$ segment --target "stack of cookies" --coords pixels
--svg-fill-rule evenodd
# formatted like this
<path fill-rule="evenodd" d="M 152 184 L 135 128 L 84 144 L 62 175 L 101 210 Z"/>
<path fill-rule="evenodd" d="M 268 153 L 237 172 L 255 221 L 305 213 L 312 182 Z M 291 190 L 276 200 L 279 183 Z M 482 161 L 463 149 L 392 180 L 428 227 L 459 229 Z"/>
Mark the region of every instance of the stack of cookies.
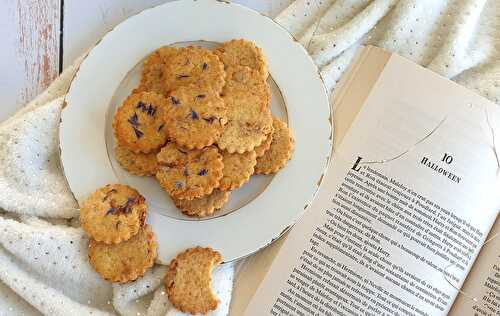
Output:
<path fill-rule="evenodd" d="M 264 174 L 275 173 L 284 166 L 291 156 L 293 148 L 293 139 L 290 131 L 285 123 L 273 117 L 269 108 L 271 95 L 267 81 L 268 73 L 266 61 L 261 49 L 251 42 L 244 40 L 232 40 L 217 47 L 214 51 L 192 46 L 183 48 L 161 47 L 146 58 L 140 83 L 116 112 L 113 125 L 117 141 L 116 156 L 121 166 L 133 174 L 141 176 L 155 176 L 164 190 L 170 195 L 175 205 L 186 215 L 197 217 L 210 216 L 228 200 L 231 191 L 240 187 L 254 174 Z"/>
<path fill-rule="evenodd" d="M 157 242 L 154 234 L 145 222 L 147 211 L 147 205 L 143 196 L 136 190 L 128 186 L 120 184 L 111 184 L 98 189 L 94 192 L 82 203 L 80 211 L 80 221 L 82 227 L 90 237 L 89 250 L 89 260 L 93 267 L 105 280 L 122 283 L 134 280 L 143 275 L 147 269 L 153 266 L 157 253 Z"/>

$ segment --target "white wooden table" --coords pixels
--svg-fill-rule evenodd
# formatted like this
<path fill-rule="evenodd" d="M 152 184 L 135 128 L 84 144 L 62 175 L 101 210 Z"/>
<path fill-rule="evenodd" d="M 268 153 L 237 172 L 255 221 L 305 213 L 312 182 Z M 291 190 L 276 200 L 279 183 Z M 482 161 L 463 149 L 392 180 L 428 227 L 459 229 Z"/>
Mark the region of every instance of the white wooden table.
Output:
<path fill-rule="evenodd" d="M 0 0 L 0 38 L 2 38 L 2 48 L 0 52 L 0 122 L 5 119 L 32 99 L 52 82 L 64 67 L 69 65 L 119 22 L 132 15 L 137 13 L 146 8 L 173 0 L 15 0 Z M 275 16 L 294 0 L 233 0 L 233 2 L 243 4 L 271 17 Z"/>

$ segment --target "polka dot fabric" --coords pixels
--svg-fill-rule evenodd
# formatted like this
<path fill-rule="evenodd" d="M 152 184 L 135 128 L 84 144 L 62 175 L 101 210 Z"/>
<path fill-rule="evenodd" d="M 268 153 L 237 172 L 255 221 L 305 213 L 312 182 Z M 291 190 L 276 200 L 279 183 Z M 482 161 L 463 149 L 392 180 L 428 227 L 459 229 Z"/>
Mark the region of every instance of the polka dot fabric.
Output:
<path fill-rule="evenodd" d="M 144 277 L 132 283 L 112 286 L 100 278 L 89 265 L 87 255 L 88 239 L 79 227 L 77 206 L 65 181 L 58 156 L 58 127 L 65 94 L 82 58 L 80 58 L 59 77 L 48 89 L 10 118 L 0 124 L 0 235 L 0 315 L 105 315 L 148 316 L 181 315 L 170 305 L 161 286 L 166 267 L 158 265 L 148 271 Z M 500 96 L 500 32 L 500 5 L 497 1 L 461 0 L 436 1 L 432 0 L 296 0 L 275 19 L 307 48 L 320 70 L 328 89 L 332 90 L 361 44 L 372 44 L 400 54 L 469 88 L 498 103 Z M 225 265 L 214 272 L 213 285 L 222 303 L 213 316 L 227 315 L 233 285 L 234 265 Z M 257 260 L 261 253 L 247 263 L 257 266 L 247 271 L 267 270 L 269 260 Z M 284 7 L 290 0 L 273 0 L 273 7 Z M 241 295 L 251 295 L 252 291 L 248 290 Z"/>

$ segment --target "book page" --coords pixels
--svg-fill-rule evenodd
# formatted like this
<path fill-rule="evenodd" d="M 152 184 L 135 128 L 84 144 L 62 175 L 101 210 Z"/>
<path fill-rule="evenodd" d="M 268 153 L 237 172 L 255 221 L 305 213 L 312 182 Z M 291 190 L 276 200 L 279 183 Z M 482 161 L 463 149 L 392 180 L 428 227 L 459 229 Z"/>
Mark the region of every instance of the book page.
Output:
<path fill-rule="evenodd" d="M 500 315 L 500 218 L 499 216 L 489 235 L 487 244 L 483 247 L 466 280 L 462 289 L 462 294 L 459 294 L 454 304 L 450 313 L 451 316 L 469 316 L 474 315 L 496 316 Z"/>
<path fill-rule="evenodd" d="M 261 285 L 248 306 L 245 315 L 398 315 L 446 315 L 457 294 L 457 289 L 445 280 L 444 275 L 458 286 L 462 284 L 498 213 L 498 161 L 493 141 L 492 126 L 500 126 L 500 112 L 490 102 L 394 54 L 389 60 L 335 154 L 317 197 L 301 220 L 293 228 Z M 450 263 L 456 268 L 447 271 Z"/>

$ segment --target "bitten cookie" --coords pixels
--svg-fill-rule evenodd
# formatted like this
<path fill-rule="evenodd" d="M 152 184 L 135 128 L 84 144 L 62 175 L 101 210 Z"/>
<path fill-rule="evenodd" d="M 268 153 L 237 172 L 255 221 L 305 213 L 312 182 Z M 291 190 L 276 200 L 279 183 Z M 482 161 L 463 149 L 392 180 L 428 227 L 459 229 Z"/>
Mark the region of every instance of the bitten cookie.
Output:
<path fill-rule="evenodd" d="M 252 150 L 263 142 L 272 129 L 272 117 L 269 108 L 256 96 L 242 91 L 238 93 L 233 93 L 230 95 L 225 95 L 223 98 L 227 108 L 227 115 L 228 121 L 223 132 L 217 142 L 219 148 L 226 150 L 230 153 L 242 153 Z"/>
<path fill-rule="evenodd" d="M 167 139 L 167 135 L 164 120 L 164 112 L 167 100 L 162 95 L 152 92 L 140 92 L 131 95 L 124 101 L 123 105 L 119 107 L 114 117 L 113 126 L 116 138 L 119 145 L 135 153 L 148 153 L 157 150 L 164 145 Z"/>
<path fill-rule="evenodd" d="M 225 78 L 224 65 L 213 52 L 205 48 L 189 46 L 184 48 L 179 48 L 173 56 L 169 56 L 168 61 L 165 65 L 163 73 L 163 81 L 166 89 L 170 91 L 181 86 L 193 84 L 200 86 L 209 86 L 214 89 L 217 93 L 220 93 L 225 83 Z"/>
<path fill-rule="evenodd" d="M 292 134 L 286 123 L 283 122 L 278 119 L 274 118 L 273 123 L 274 132 L 273 133 L 271 145 L 268 151 L 265 152 L 263 156 L 258 158 L 255 168 L 255 173 L 260 174 L 267 174 L 274 173 L 285 166 L 287 162 L 291 157 L 293 150 L 294 143 Z"/>
<path fill-rule="evenodd" d="M 257 158 L 258 158 L 264 155 L 264 154 L 270 147 L 273 137 L 272 138 L 273 131 L 271 131 L 267 136 L 266 138 L 259 146 L 255 147 L 254 151 L 255 151 Z"/>
<path fill-rule="evenodd" d="M 142 153 L 135 153 L 121 146 L 117 146 L 115 149 L 116 159 L 124 169 L 131 173 L 135 175 L 142 176 L 154 176 L 158 169 L 158 164 L 156 156 L 159 151 L 154 151 L 150 153 L 146 154 Z"/>
<path fill-rule="evenodd" d="M 219 94 L 209 87 L 199 87 L 195 85 L 191 85 L 183 87 L 177 88 L 169 94 L 167 110 L 165 113 L 165 121 L 168 134 L 172 140 L 183 147 L 190 149 L 196 148 L 199 149 L 213 144 L 220 136 L 227 121 L 226 114 L 226 107 L 222 99 Z"/>
<path fill-rule="evenodd" d="M 175 143 L 171 142 L 161 149 L 157 157 L 160 167 L 155 175 L 163 189 L 169 193 L 173 198 L 180 199 L 190 199 L 198 198 L 211 193 L 219 184 L 222 174 L 223 164 L 221 155 L 215 146 L 206 147 L 200 150 L 187 150 L 177 146 Z"/>
<path fill-rule="evenodd" d="M 165 46 L 156 50 L 148 56 L 145 60 L 143 64 L 143 68 L 141 76 L 141 80 L 138 88 L 136 88 L 135 92 L 150 91 L 165 95 L 169 92 L 168 91 L 163 81 L 163 74 L 165 65 L 168 61 L 169 57 L 177 53 L 178 49 L 174 47 Z"/>
<path fill-rule="evenodd" d="M 221 257 L 219 253 L 209 248 L 195 247 L 197 248 L 191 248 L 177 255 L 177 257 L 171 261 L 164 281 L 167 295 L 171 303 L 181 312 L 193 314 L 205 314 L 216 309 L 220 302 L 211 288 L 211 279 L 213 267 L 221 263 Z"/>
<path fill-rule="evenodd" d="M 255 151 L 246 152 L 242 154 L 236 153 L 229 153 L 224 151 L 222 154 L 222 160 L 224 167 L 222 172 L 223 176 L 220 182 L 219 189 L 223 191 L 228 191 L 236 189 L 240 187 L 249 180 L 251 176 L 254 172 L 254 168 L 256 164 L 257 160 Z"/>
<path fill-rule="evenodd" d="M 80 220 L 82 228 L 94 239 L 108 244 L 117 243 L 127 240 L 134 236 L 144 224 L 147 211 L 147 206 L 144 197 L 136 190 L 126 185 L 118 184 L 112 184 L 100 188 L 94 192 L 82 203 L 80 211 Z"/>
<path fill-rule="evenodd" d="M 226 71 L 226 84 L 223 90 L 223 95 L 227 95 L 244 91 L 254 95 L 259 98 L 266 107 L 269 106 L 271 98 L 271 91 L 267 82 L 262 77 L 260 72 L 249 67 L 243 66 L 228 67 Z"/>
<path fill-rule="evenodd" d="M 184 215 L 195 217 L 204 217 L 212 215 L 215 211 L 223 207 L 223 205 L 227 202 L 229 198 L 230 192 L 226 191 L 222 191 L 216 188 L 211 194 L 203 196 L 203 197 L 190 200 L 185 200 L 173 199 L 174 204 L 181 210 Z"/>
<path fill-rule="evenodd" d="M 263 80 L 266 80 L 268 76 L 268 70 L 266 60 L 261 49 L 254 44 L 253 42 L 242 39 L 238 39 L 236 40 L 232 40 L 224 43 L 214 51 L 219 57 L 227 69 L 234 66 L 246 66 L 256 70 L 260 73 Z"/>
<path fill-rule="evenodd" d="M 118 244 L 110 245 L 90 239 L 89 248 L 89 261 L 96 271 L 101 275 L 103 279 L 113 282 L 118 282 L 123 283 L 135 280 L 139 277 L 144 275 L 147 269 L 153 266 L 157 253 L 157 244 L 155 236 L 150 227 L 146 225 L 135 236 L 128 240 Z"/>

